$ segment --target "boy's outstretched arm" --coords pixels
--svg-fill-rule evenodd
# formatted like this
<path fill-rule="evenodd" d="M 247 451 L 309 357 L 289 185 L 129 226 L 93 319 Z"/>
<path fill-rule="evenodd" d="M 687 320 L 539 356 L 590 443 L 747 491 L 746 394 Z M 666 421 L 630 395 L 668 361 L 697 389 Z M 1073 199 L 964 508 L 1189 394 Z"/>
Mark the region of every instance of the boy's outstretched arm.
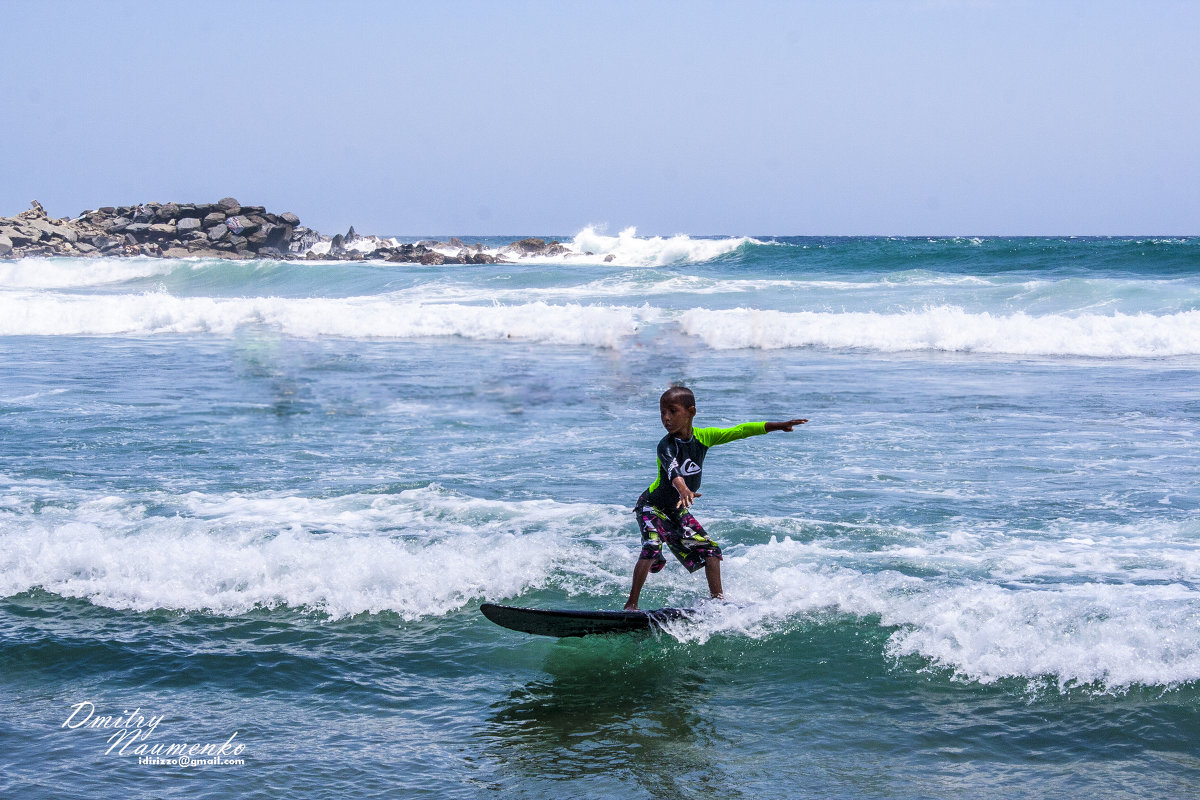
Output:
<path fill-rule="evenodd" d="M 791 432 L 793 431 L 794 426 L 807 423 L 808 419 L 793 419 L 788 421 L 776 422 L 769 422 L 765 423 L 765 428 L 766 432 L 778 431 Z"/>

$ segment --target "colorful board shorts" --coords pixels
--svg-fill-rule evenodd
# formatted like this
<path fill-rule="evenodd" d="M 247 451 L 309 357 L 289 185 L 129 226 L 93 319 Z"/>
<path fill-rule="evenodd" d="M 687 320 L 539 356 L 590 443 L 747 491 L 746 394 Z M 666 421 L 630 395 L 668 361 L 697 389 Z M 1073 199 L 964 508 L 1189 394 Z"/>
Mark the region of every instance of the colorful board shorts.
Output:
<path fill-rule="evenodd" d="M 703 567 L 706 559 L 711 557 L 721 559 L 723 555 L 718 544 L 708 536 L 698 521 L 687 511 L 682 511 L 674 519 L 640 497 L 638 504 L 634 511 L 642 538 L 642 549 L 639 559 L 653 560 L 650 571 L 657 574 L 667 563 L 661 551 L 663 542 L 690 573 Z"/>

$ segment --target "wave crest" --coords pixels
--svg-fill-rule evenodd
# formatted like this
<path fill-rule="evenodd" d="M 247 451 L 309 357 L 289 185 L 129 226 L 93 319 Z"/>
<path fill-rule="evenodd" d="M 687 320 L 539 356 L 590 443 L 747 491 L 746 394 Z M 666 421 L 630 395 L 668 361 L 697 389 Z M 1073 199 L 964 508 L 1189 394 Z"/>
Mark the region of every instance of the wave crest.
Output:
<path fill-rule="evenodd" d="M 638 238 L 635 227 L 624 228 L 617 236 L 607 236 L 598 231 L 595 226 L 588 226 L 574 236 L 568 247 L 576 257 L 589 253 L 602 261 L 610 255 L 612 264 L 619 266 L 653 267 L 705 262 L 731 253 L 747 244 L 763 244 L 749 237 L 736 237 L 716 239 L 698 239 L 682 234 L 669 237 L 650 237 Z"/>
<path fill-rule="evenodd" d="M 606 509 L 542 501 L 507 502 L 478 500 L 433 486 L 392 495 L 354 494 L 331 498 L 309 498 L 270 493 L 220 495 L 192 493 L 178 497 L 160 493 L 134 498 L 95 495 L 58 499 L 35 514 L 27 507 L 1 514 L 0 597 L 39 589 L 113 608 L 143 611 L 162 608 L 240 614 L 255 608 L 291 607 L 316 611 L 335 617 L 390 611 L 408 619 L 449 614 L 477 598 L 503 599 L 563 578 L 560 573 L 586 563 L 601 572 L 606 558 L 602 549 L 563 538 L 555 526 L 568 522 L 594 524 Z M 170 516 L 148 512 L 154 504 L 171 510 Z M 613 526 L 625 520 L 613 509 Z"/>
<path fill-rule="evenodd" d="M 620 339 L 637 331 L 639 316 L 636 309 L 618 306 L 568 304 L 552 305 L 541 301 L 516 305 L 483 305 L 396 303 L 373 297 L 296 299 L 271 297 L 249 298 L 180 297 L 153 292 L 135 295 L 73 295 L 14 293 L 0 295 L 0 335 L 125 335 L 210 333 L 228 335 L 247 325 L 266 325 L 296 337 L 403 338 L 454 336 L 478 340 L 511 339 L 544 343 L 614 347 Z"/>

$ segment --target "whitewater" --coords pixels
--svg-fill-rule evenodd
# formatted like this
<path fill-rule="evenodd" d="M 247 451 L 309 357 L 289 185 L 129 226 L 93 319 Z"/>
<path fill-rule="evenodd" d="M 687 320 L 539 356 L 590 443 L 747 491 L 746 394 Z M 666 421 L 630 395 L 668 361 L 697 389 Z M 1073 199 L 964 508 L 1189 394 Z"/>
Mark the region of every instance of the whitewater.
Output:
<path fill-rule="evenodd" d="M 195 738 L 238 730 L 253 760 L 240 772 L 205 772 L 211 792 L 262 796 L 548 796 L 564 790 L 593 797 L 790 795 L 798 785 L 825 796 L 1179 796 L 1200 785 L 1200 402 L 1200 238 L 649 236 L 588 228 L 561 238 L 567 254 L 486 265 L 428 266 L 374 262 L 69 259 L 0 261 L 0 667 L 6 676 L 0 722 L 13 763 L 33 764 L 51 746 L 87 765 L 65 776 L 21 772 L 31 798 L 142 789 L 156 777 L 92 755 L 86 740 L 56 730 L 71 704 L 87 698 L 114 715 L 138 705 Z M 723 547 L 727 604 L 706 600 L 702 578 L 673 563 L 647 582 L 642 606 L 691 606 L 695 617 L 649 636 L 563 642 L 522 636 L 490 625 L 477 611 L 483 601 L 542 607 L 619 608 L 640 546 L 630 506 L 654 476 L 658 394 L 677 381 L 696 391 L 700 426 L 807 416 L 809 425 L 714 448 L 694 512 Z M 497 255 L 516 237 L 461 237 Z M 648 782 L 645 759 L 671 766 L 667 783 Z"/>

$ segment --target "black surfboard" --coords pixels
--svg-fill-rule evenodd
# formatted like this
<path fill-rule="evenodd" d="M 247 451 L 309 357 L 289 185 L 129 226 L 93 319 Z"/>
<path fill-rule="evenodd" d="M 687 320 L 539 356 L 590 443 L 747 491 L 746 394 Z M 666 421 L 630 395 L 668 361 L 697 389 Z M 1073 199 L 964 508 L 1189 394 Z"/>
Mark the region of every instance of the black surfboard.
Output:
<path fill-rule="evenodd" d="M 575 637 L 596 634 L 623 633 L 656 630 L 662 622 L 687 618 L 691 613 L 690 609 L 668 608 L 650 610 L 616 611 L 596 611 L 537 609 L 504 606 L 485 602 L 480 609 L 484 616 L 500 626 L 525 633 L 557 637 Z"/>

